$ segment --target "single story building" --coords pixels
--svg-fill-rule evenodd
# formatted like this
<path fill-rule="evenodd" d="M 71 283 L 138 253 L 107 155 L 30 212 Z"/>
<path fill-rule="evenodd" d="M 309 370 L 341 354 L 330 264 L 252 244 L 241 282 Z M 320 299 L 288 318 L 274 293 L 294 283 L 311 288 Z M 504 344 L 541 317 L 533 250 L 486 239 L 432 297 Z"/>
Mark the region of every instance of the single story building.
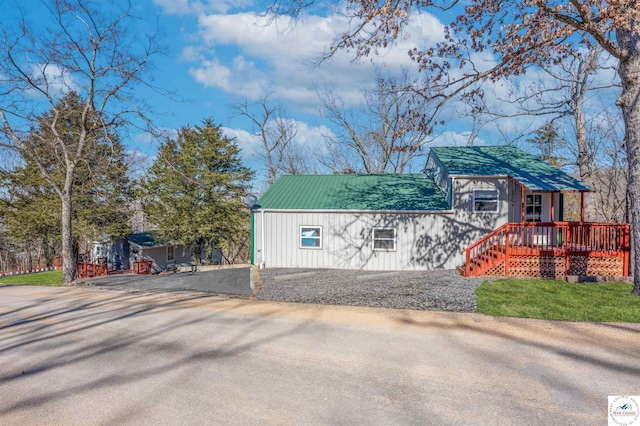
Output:
<path fill-rule="evenodd" d="M 128 238 L 112 240 L 105 237 L 93 243 L 90 255 L 90 263 L 106 264 L 109 271 L 128 270 L 133 268 L 134 262 L 145 259 L 152 261 L 152 271 L 159 272 L 178 267 L 182 264 L 189 264 L 193 262 L 192 253 L 189 247 L 178 244 L 164 237 L 157 231 L 151 231 L 131 234 Z"/>
<path fill-rule="evenodd" d="M 159 272 L 171 269 L 175 269 L 184 263 L 192 263 L 193 259 L 190 247 L 184 246 L 176 243 L 164 237 L 158 231 L 149 231 L 130 235 L 128 240 L 131 248 L 130 249 L 132 261 L 145 259 L 152 260 L 152 271 Z"/>
<path fill-rule="evenodd" d="M 458 268 L 465 275 L 515 275 L 520 263 L 532 262 L 514 257 L 514 244 L 537 258 L 537 263 L 530 268 L 520 268 L 523 276 L 557 276 L 574 272 L 579 262 L 571 262 L 579 234 L 584 240 L 596 227 L 563 222 L 563 194 L 570 192 L 584 193 L 593 190 L 567 174 L 532 155 L 512 146 L 488 146 L 484 147 L 432 147 L 423 174 L 339 175 L 293 175 L 280 177 L 252 208 L 252 262 L 263 267 L 324 268 L 375 270 L 425 270 Z M 605 242 L 612 248 L 606 255 L 615 259 L 614 266 L 599 271 L 598 275 L 624 275 L 629 268 L 623 254 L 628 252 L 628 225 L 598 224 L 598 232 L 605 229 L 614 240 Z M 589 257 L 594 252 L 602 253 L 602 247 L 588 246 L 582 241 L 579 255 Z M 551 257 L 552 267 L 543 266 L 550 262 L 545 256 Z M 484 261 L 485 256 L 496 260 Z"/>

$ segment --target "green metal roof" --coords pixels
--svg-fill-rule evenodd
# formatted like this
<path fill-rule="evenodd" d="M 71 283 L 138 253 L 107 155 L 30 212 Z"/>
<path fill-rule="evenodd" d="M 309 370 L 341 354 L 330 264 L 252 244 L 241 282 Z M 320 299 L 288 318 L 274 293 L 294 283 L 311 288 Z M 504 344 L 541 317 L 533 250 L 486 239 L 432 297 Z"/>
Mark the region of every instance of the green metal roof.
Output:
<path fill-rule="evenodd" d="M 258 201 L 254 208 L 296 210 L 376 210 L 399 211 L 435 211 L 448 210 L 449 206 L 439 188 L 422 174 L 389 174 L 367 175 L 354 174 L 340 175 L 289 175 L 280 177 Z"/>
<path fill-rule="evenodd" d="M 541 191 L 589 191 L 593 189 L 570 176 L 561 170 L 532 155 L 512 146 L 483 146 L 481 147 L 431 147 L 431 154 L 436 157 L 450 176 L 509 176 L 518 181 L 530 190 Z"/>

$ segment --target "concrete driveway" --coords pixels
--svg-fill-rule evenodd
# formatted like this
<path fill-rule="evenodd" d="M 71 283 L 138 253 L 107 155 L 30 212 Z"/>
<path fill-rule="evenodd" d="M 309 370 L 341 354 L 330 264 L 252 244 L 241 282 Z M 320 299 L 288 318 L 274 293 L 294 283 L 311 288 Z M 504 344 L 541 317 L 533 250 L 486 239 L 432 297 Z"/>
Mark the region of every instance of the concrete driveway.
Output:
<path fill-rule="evenodd" d="M 496 318 L 476 314 L 269 302 L 246 299 L 228 299 L 203 293 L 107 291 L 101 288 L 0 287 L 0 425 L 77 424 L 159 425 L 206 424 L 322 425 L 349 424 L 384 425 L 394 424 L 439 425 L 607 425 L 609 395 L 640 395 L 640 324 L 599 324 Z"/>
<path fill-rule="evenodd" d="M 145 290 L 190 291 L 200 291 L 218 294 L 249 296 L 253 294 L 250 282 L 250 267 L 241 267 L 237 268 L 226 268 L 210 271 L 193 273 L 189 272 L 170 273 L 165 275 L 147 275 L 125 274 L 110 275 L 106 277 L 98 277 L 85 280 L 87 284 L 98 287 L 138 289 Z"/>

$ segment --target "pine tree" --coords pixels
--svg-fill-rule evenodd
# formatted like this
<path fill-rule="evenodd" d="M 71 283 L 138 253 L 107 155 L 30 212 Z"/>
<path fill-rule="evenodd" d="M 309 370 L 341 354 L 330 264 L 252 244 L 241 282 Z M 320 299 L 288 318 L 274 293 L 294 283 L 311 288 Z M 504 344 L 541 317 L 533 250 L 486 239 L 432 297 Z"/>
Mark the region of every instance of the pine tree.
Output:
<path fill-rule="evenodd" d="M 539 154 L 540 159 L 549 163 L 556 167 L 561 168 L 568 164 L 567 158 L 563 157 L 560 153 L 567 145 L 565 140 L 561 139 L 553 123 L 549 122 L 537 130 L 533 136 L 526 141 L 535 146 Z"/>
<path fill-rule="evenodd" d="M 161 144 L 157 157 L 141 185 L 141 195 L 145 202 L 145 212 L 153 223 L 157 224 L 161 233 L 169 239 L 194 248 L 196 257 L 203 258 L 215 247 L 225 251 L 248 237 L 249 211 L 242 201 L 246 193 L 254 172 L 241 165 L 240 150 L 233 139 L 223 136 L 219 125 L 215 125 L 211 119 L 206 119 L 201 126 L 180 128 L 176 138 L 167 140 Z"/>

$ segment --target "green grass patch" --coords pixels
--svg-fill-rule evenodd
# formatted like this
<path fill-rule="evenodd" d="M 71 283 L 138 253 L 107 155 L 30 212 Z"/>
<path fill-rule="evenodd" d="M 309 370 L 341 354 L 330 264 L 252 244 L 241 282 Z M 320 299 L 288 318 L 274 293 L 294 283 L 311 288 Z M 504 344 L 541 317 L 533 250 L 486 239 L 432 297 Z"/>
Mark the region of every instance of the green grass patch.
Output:
<path fill-rule="evenodd" d="M 0 278 L 0 285 L 25 285 L 48 286 L 62 286 L 62 271 L 58 270 L 56 271 L 51 271 L 18 275 L 4 276 Z"/>
<path fill-rule="evenodd" d="M 610 282 L 588 283 L 568 283 L 564 281 L 528 279 L 500 279 L 493 282 L 485 282 L 475 290 L 478 297 L 477 312 L 488 315 L 559 320 L 605 322 L 640 322 L 640 297 L 630 295 L 633 286 L 631 284 Z"/>

